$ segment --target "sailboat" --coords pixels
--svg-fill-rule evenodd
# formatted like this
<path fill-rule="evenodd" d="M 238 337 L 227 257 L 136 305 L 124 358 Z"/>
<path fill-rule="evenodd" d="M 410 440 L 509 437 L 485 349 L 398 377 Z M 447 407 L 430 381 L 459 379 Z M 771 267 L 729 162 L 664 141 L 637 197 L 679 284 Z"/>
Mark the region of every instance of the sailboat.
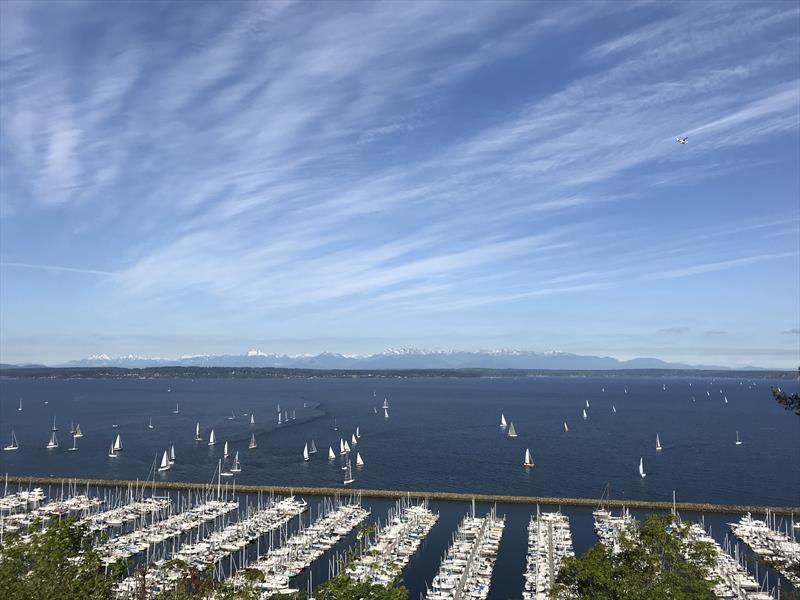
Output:
<path fill-rule="evenodd" d="M 658 451 L 662 450 L 662 448 L 659 437 L 658 433 L 657 432 L 656 439 L 656 450 Z"/>
<path fill-rule="evenodd" d="M 563 425 L 564 427 L 564 431 L 567 432 L 569 431 L 568 427 L 566 422 L 564 422 Z"/>
<path fill-rule="evenodd" d="M 77 438 L 82 438 L 83 436 L 83 434 L 80 427 L 80 424 L 78 424 L 73 435 Z"/>
<path fill-rule="evenodd" d="M 55 431 L 53 431 L 50 440 L 46 446 L 47 449 L 50 449 L 57 448 L 59 445 Z"/>
<path fill-rule="evenodd" d="M 505 428 L 507 425 L 507 423 L 505 417 L 503 413 L 501 413 L 500 426 L 501 428 Z"/>
<path fill-rule="evenodd" d="M 180 404 L 176 403 L 176 407 L 174 411 L 173 410 L 173 414 L 179 414 L 179 405 Z"/>
<path fill-rule="evenodd" d="M 282 424 L 282 413 L 278 412 L 278 418 L 277 422 L 279 426 L 280 425 Z"/>
<path fill-rule="evenodd" d="M 308 462 L 310 459 L 308 446 L 307 442 L 304 447 L 303 454 L 303 458 L 305 462 Z"/>
<path fill-rule="evenodd" d="M 612 405 L 612 413 L 616 414 L 617 411 L 616 410 L 615 405 Z"/>
<path fill-rule="evenodd" d="M 340 454 L 343 455 L 345 454 L 345 447 L 343 438 L 340 438 Z"/>
<path fill-rule="evenodd" d="M 314 454 L 317 453 L 317 448 L 316 448 L 314 440 L 312 440 L 310 446 L 309 452 L 310 454 Z"/>
<path fill-rule="evenodd" d="M 229 454 L 228 442 L 226 441 L 225 441 L 223 449 L 223 458 L 227 458 Z"/>
<path fill-rule="evenodd" d="M 373 407 L 374 414 L 378 414 L 378 412 L 377 407 Z"/>
<path fill-rule="evenodd" d="M 385 398 L 383 403 L 382 406 L 383 409 L 388 409 L 389 407 L 388 399 L 386 398 Z"/>
<path fill-rule="evenodd" d="M 251 436 L 251 439 L 249 445 L 249 449 L 253 449 L 257 448 L 257 444 L 254 432 Z"/>
<path fill-rule="evenodd" d="M 344 484 L 346 485 L 352 483 L 354 480 L 352 473 L 352 469 L 350 460 L 348 460 L 346 466 L 346 471 L 344 480 Z"/>
<path fill-rule="evenodd" d="M 727 396 L 724 396 L 724 403 L 727 404 L 728 404 L 728 401 Z"/>
<path fill-rule="evenodd" d="M 227 416 L 227 420 L 233 420 L 235 419 L 235 415 L 233 411 L 232 410 L 230 418 L 229 416 L 228 418 Z"/>
<path fill-rule="evenodd" d="M 148 427 L 149 429 L 153 429 L 154 427 L 152 423 L 152 419 L 151 417 L 149 418 Z"/>
<path fill-rule="evenodd" d="M 280 404 L 277 404 L 277 411 L 279 415 L 281 412 Z"/>
<path fill-rule="evenodd" d="M 666 391 L 666 385 L 664 384 L 662 384 L 662 391 Z"/>
<path fill-rule="evenodd" d="M 12 428 L 11 436 L 11 440 L 10 444 L 5 446 L 3 450 L 9 451 L 13 451 L 18 449 L 19 447 L 17 439 L 14 431 Z"/>
<path fill-rule="evenodd" d="M 288 411 L 284 411 L 284 422 L 288 422 L 289 420 L 289 415 Z"/>
<path fill-rule="evenodd" d="M 165 450 L 162 457 L 161 463 L 158 469 L 159 472 L 166 471 L 170 469 L 170 464 L 169 459 L 168 452 Z"/>
<path fill-rule="evenodd" d="M 22 398 L 20 398 L 19 403 L 18 411 L 22 411 L 23 410 L 22 403 Z"/>
<path fill-rule="evenodd" d="M 241 464 L 239 460 L 239 457 L 238 450 L 235 454 L 234 460 L 230 470 L 233 473 L 237 473 L 241 472 Z"/>
<path fill-rule="evenodd" d="M 59 430 L 58 429 L 56 425 L 56 419 L 55 414 L 53 420 L 53 425 L 51 429 L 51 431 L 55 432 Z"/>
<path fill-rule="evenodd" d="M 587 414 L 585 409 L 583 409 L 582 414 L 582 416 L 584 420 L 587 419 Z"/>
<path fill-rule="evenodd" d="M 389 418 L 388 411 L 388 409 L 384 408 L 384 418 L 387 419 Z"/>
<path fill-rule="evenodd" d="M 364 462 L 360 454 L 360 453 L 357 452 L 356 461 L 356 465 L 359 466 L 364 466 Z"/>
<path fill-rule="evenodd" d="M 590 406 L 588 399 L 585 402 L 585 408 L 589 408 Z"/>
<path fill-rule="evenodd" d="M 71 421 L 69 433 L 72 435 L 74 435 L 75 432 L 74 423 L 75 422 Z"/>
<path fill-rule="evenodd" d="M 78 450 L 76 443 L 76 441 L 77 441 L 75 436 L 73 436 L 73 445 L 72 447 L 67 449 L 68 451 L 73 452 Z"/>
<path fill-rule="evenodd" d="M 216 438 L 214 430 L 212 429 L 210 433 L 208 444 L 208 446 L 212 446 L 216 445 Z"/>
<path fill-rule="evenodd" d="M 251 413 L 250 418 L 250 423 L 251 425 L 255 424 L 254 416 L 255 415 Z"/>
<path fill-rule="evenodd" d="M 508 437 L 517 437 L 517 434 L 513 425 L 512 421 L 509 426 L 508 431 L 507 433 Z"/>
<path fill-rule="evenodd" d="M 354 432 L 351 436 L 351 442 L 354 446 L 355 445 L 358 443 L 355 435 Z"/>
<path fill-rule="evenodd" d="M 346 453 L 347 453 L 351 452 L 351 448 L 346 440 L 344 442 L 344 448 Z"/>
<path fill-rule="evenodd" d="M 328 459 L 331 460 L 335 460 L 336 456 L 331 446 L 329 446 Z"/>
<path fill-rule="evenodd" d="M 530 468 L 534 467 L 534 463 L 530 452 L 529 449 L 526 448 L 524 459 L 524 466 Z"/>
<path fill-rule="evenodd" d="M 338 431 L 337 421 L 335 417 L 334 416 L 333 431 Z"/>
<path fill-rule="evenodd" d="M 293 409 L 292 414 L 292 420 L 296 420 L 296 410 Z"/>
<path fill-rule="evenodd" d="M 361 437 L 359 427 L 356 427 L 356 433 L 355 431 L 356 438 L 360 438 Z"/>
<path fill-rule="evenodd" d="M 641 478 L 645 478 L 646 476 L 643 465 L 643 460 L 640 456 L 640 461 L 638 469 Z"/>
<path fill-rule="evenodd" d="M 740 440 L 738 430 L 736 432 L 736 440 L 735 445 L 742 445 L 742 441 Z"/>
<path fill-rule="evenodd" d="M 198 421 L 196 424 L 196 428 L 195 441 L 201 441 L 202 439 L 200 435 L 200 425 Z"/>
<path fill-rule="evenodd" d="M 110 446 L 109 450 L 108 457 L 115 458 L 117 457 L 117 453 L 116 453 L 114 448 L 114 444 L 112 443 Z"/>
<path fill-rule="evenodd" d="M 114 442 L 112 447 L 115 452 L 119 452 L 123 449 L 122 447 L 121 438 L 119 434 L 117 434 L 117 435 Z"/>
<path fill-rule="evenodd" d="M 169 457 L 169 463 L 173 465 L 176 459 L 175 453 L 174 444 L 170 444 Z"/>

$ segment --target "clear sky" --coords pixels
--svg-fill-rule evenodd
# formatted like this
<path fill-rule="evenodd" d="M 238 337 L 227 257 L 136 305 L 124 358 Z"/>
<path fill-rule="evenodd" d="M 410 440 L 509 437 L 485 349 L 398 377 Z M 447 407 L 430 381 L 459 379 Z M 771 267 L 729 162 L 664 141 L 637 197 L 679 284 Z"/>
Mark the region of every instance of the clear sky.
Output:
<path fill-rule="evenodd" d="M 623 357 L 648 356 L 699 363 L 797 368 L 800 352 L 800 8 L 796 2 L 341 2 L 12 2 L 0 2 L 0 362 L 56 362 L 96 354 L 161 356 L 248 351 L 369 353 L 400 345 L 437 349 L 549 349 Z"/>

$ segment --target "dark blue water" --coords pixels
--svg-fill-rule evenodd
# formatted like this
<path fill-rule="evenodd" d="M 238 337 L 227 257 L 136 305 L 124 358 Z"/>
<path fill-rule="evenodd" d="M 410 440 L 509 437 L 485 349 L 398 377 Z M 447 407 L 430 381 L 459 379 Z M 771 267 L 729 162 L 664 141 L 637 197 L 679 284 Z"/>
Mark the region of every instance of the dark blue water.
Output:
<path fill-rule="evenodd" d="M 598 497 L 608 482 L 613 497 L 670 500 L 674 489 L 679 500 L 750 504 L 800 505 L 800 419 L 774 403 L 766 381 L 740 384 L 739 380 L 645 379 L 529 378 L 525 379 L 269 380 L 0 380 L 0 441 L 6 444 L 13 426 L 22 447 L 16 452 L 0 452 L 0 473 L 133 479 L 147 478 L 153 461 L 172 441 L 178 458 L 172 470 L 159 476 L 169 480 L 210 481 L 225 441 L 239 451 L 244 469 L 238 478 L 241 483 L 316 486 L 342 486 L 341 459 L 332 464 L 326 458 L 328 444 L 338 450 L 339 436 L 348 438 L 358 425 L 363 436 L 357 447 L 367 465 L 354 473 L 358 487 L 553 496 Z M 84 434 L 77 452 L 68 452 L 70 420 L 80 424 Z M 213 426 L 219 443 L 215 448 L 194 441 L 195 422 L 200 421 L 204 440 Z M 121 434 L 125 450 L 117 460 L 105 456 L 116 432 Z M 501 410 L 514 425 L 520 437 L 509 439 L 498 426 Z M 276 405 L 297 413 L 297 420 L 279 427 L 276 420 Z M 54 414 L 59 427 L 60 449 L 46 450 Z M 302 461 L 303 444 L 313 439 L 320 451 L 308 464 Z M 537 466 L 529 471 L 521 466 L 525 447 L 530 448 Z M 389 420 L 372 412 L 386 397 L 390 400 Z M 648 476 L 641 480 L 636 470 L 641 455 Z M 254 431 L 259 445 L 255 451 L 246 448 Z M 655 452 L 655 433 L 659 433 L 664 450 Z M 590 404 L 586 421 L 580 415 L 587 398 Z M 241 414 L 255 412 L 255 426 Z M 784 390 L 798 387 L 796 382 L 783 382 Z M 733 444 L 737 429 L 744 445 Z M 339 432 L 331 430 L 336 416 Z M 178 402 L 181 414 L 171 414 Z M 238 418 L 226 420 L 233 409 Z M 24 411 L 16 410 L 21 396 Z M 151 416 L 155 429 L 146 427 Z"/>
<path fill-rule="evenodd" d="M 326 448 L 360 427 L 362 438 L 357 447 L 367 464 L 354 473 L 358 487 L 533 495 L 597 497 L 609 482 L 613 498 L 670 499 L 674 488 L 679 500 L 780 505 L 800 505 L 800 419 L 776 405 L 768 390 L 771 382 L 793 391 L 797 382 L 715 380 L 642 378 L 632 379 L 534 378 L 529 379 L 285 380 L 0 380 L 0 440 L 4 445 L 13 425 L 22 447 L 16 452 L 0 452 L 0 473 L 132 479 L 147 478 L 154 460 L 172 441 L 178 460 L 171 471 L 155 476 L 164 480 L 211 481 L 225 440 L 240 451 L 244 470 L 236 480 L 242 483 L 342 487 L 341 458 L 329 464 Z M 491 599 L 519 597 L 522 589 L 527 525 L 535 506 L 500 505 L 497 511 L 508 519 L 494 576 Z M 431 502 L 441 518 L 403 575 L 414 599 L 432 579 L 455 528 L 469 507 L 462 503 Z M 590 509 L 563 509 L 570 519 L 577 554 L 595 543 Z M 722 541 L 732 515 L 705 515 L 716 537 Z M 70 420 L 80 424 L 85 435 L 77 452 L 68 452 Z M 385 519 L 391 500 L 364 499 L 374 518 Z M 501 410 L 520 433 L 516 440 L 505 437 L 498 426 Z M 57 419 L 61 448 L 45 450 L 54 413 Z M 107 459 L 108 446 L 119 431 L 125 448 L 118 459 Z M 276 405 L 297 412 L 297 419 L 279 427 L 276 420 Z M 329 555 L 318 560 L 313 569 L 315 584 L 327 578 Z M 308 464 L 302 461 L 303 444 L 313 438 L 320 451 Z M 537 465 L 531 472 L 521 466 L 524 449 L 530 447 Z M 388 397 L 390 419 L 372 411 Z M 209 449 L 205 441 L 214 426 L 219 445 Z M 194 422 L 200 421 L 204 442 L 194 442 Z M 648 477 L 642 481 L 636 470 L 643 455 Z M 256 433 L 259 449 L 246 449 L 252 431 Z M 664 450 L 655 452 L 655 432 L 659 432 Z M 590 402 L 587 421 L 580 417 L 586 399 Z M 352 535 L 337 547 L 340 551 L 356 541 Z M 255 413 L 256 423 L 252 427 L 244 413 Z M 744 445 L 733 444 L 737 429 Z M 171 414 L 178 401 L 181 414 Z M 331 430 L 335 416 L 340 431 Z M 480 515 L 490 507 L 478 504 Z M 226 420 L 233 409 L 237 420 Z M 303 588 L 305 575 L 295 583 Z M 16 410 L 22 396 L 23 412 Z M 566 419 L 571 431 L 562 431 Z M 146 427 L 152 416 L 154 429 Z"/>

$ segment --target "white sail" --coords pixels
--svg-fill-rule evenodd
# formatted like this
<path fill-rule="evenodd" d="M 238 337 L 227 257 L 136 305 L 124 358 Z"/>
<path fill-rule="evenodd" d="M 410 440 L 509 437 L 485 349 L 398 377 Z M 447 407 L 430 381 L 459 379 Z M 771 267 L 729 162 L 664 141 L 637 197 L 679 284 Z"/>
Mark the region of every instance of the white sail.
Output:
<path fill-rule="evenodd" d="M 585 408 L 589 408 L 590 406 L 588 399 L 585 402 Z"/>
<path fill-rule="evenodd" d="M 11 436 L 11 440 L 10 444 L 4 447 L 4 450 L 10 451 L 17 450 L 19 447 L 17 439 L 14 431 L 12 428 Z"/>
<path fill-rule="evenodd" d="M 373 407 L 374 414 L 378 414 L 378 412 L 377 407 Z"/>
<path fill-rule="evenodd" d="M 79 438 L 83 437 L 83 434 L 80 427 L 80 424 L 77 424 L 74 434 L 74 437 Z"/>
<path fill-rule="evenodd" d="M 214 430 L 212 429 L 210 433 L 208 445 L 213 447 L 216 443 L 216 438 Z"/>
<path fill-rule="evenodd" d="M 73 434 L 73 445 L 72 447 L 67 449 L 67 451 L 72 452 L 76 451 L 78 450 L 77 445 L 77 439 Z"/>
<path fill-rule="evenodd" d="M 383 403 L 382 406 L 383 409 L 388 409 L 389 407 L 388 399 L 386 398 L 385 398 Z"/>
<path fill-rule="evenodd" d="M 617 411 L 616 410 L 615 405 L 612 405 L 612 413 L 616 414 Z"/>
<path fill-rule="evenodd" d="M 174 463 L 176 459 L 174 444 L 170 444 L 169 456 L 169 460 L 170 464 Z"/>
<path fill-rule="evenodd" d="M 170 466 L 168 452 L 165 450 L 162 457 L 161 464 L 158 470 L 159 471 L 165 471 L 170 469 Z"/>
<path fill-rule="evenodd" d="M 239 459 L 239 455 L 238 451 L 236 451 L 234 459 L 233 464 L 231 468 L 231 472 L 236 473 L 241 472 L 241 465 Z"/>
<path fill-rule="evenodd" d="M 566 422 L 563 423 L 563 424 L 565 432 L 568 432 L 569 430 Z"/>
<path fill-rule="evenodd" d="M 724 403 L 727 404 L 728 404 L 728 401 L 727 396 L 724 396 Z"/>
<path fill-rule="evenodd" d="M 582 414 L 583 419 L 587 419 L 587 414 L 585 409 L 583 409 Z"/>
<path fill-rule="evenodd" d="M 352 470 L 350 461 L 348 459 L 346 466 L 346 472 L 344 482 L 344 484 L 348 484 L 353 482 L 354 480 L 352 474 Z"/>
<path fill-rule="evenodd" d="M 512 421 L 510 423 L 507 433 L 508 437 L 517 437 L 517 434 Z"/>
<path fill-rule="evenodd" d="M 255 415 L 251 413 L 250 418 L 250 425 L 255 424 L 254 416 Z"/>
<path fill-rule="evenodd" d="M 359 427 L 356 427 L 356 431 L 355 434 L 357 438 L 361 438 L 360 431 Z"/>
<path fill-rule="evenodd" d="M 348 453 L 352 450 L 351 449 L 347 441 L 345 439 L 344 444 L 344 448 L 346 453 Z"/>
<path fill-rule="evenodd" d="M 296 410 L 293 409 L 292 414 L 292 420 L 296 420 Z"/>
<path fill-rule="evenodd" d="M 351 437 L 351 442 L 354 446 L 355 445 L 358 443 L 356 438 L 355 434 L 352 434 Z"/>
<path fill-rule="evenodd" d="M 226 441 L 225 440 L 223 451 L 223 458 L 227 458 L 229 454 L 228 442 Z"/>
<path fill-rule="evenodd" d="M 281 425 L 282 423 L 282 413 L 279 412 L 278 415 L 278 425 Z"/>
<path fill-rule="evenodd" d="M 503 413 L 501 413 L 500 426 L 501 427 L 503 428 L 507 426 L 507 423 L 505 417 Z"/>
<path fill-rule="evenodd" d="M 309 453 L 308 444 L 306 443 L 304 447 L 303 454 L 304 461 L 309 461 Z"/>
<path fill-rule="evenodd" d="M 152 418 L 149 418 L 148 428 L 151 429 L 153 429 L 154 428 L 152 422 Z"/>
<path fill-rule="evenodd" d="M 117 434 L 113 446 L 114 451 L 117 452 L 121 451 L 123 449 L 122 447 L 121 438 L 120 434 Z"/>
<path fill-rule="evenodd" d="M 277 404 L 277 411 L 280 416 L 281 411 L 280 404 Z"/>
<path fill-rule="evenodd" d="M 640 461 L 638 469 L 639 471 L 640 477 L 642 478 L 646 477 L 646 474 L 644 470 L 643 464 L 643 460 L 640 456 Z"/>
<path fill-rule="evenodd" d="M 200 425 L 198 421 L 196 424 L 196 429 L 195 440 L 197 441 L 201 441 L 200 430 Z"/>
<path fill-rule="evenodd" d="M 18 411 L 22 411 L 23 410 L 22 403 L 22 398 L 20 398 L 19 403 Z"/>
<path fill-rule="evenodd" d="M 356 460 L 356 465 L 359 466 L 364 466 L 364 462 L 360 454 L 361 453 L 357 453 Z"/>
<path fill-rule="evenodd" d="M 115 450 L 114 451 L 114 447 L 113 443 L 112 443 L 109 449 L 108 457 L 116 458 L 117 456 L 117 454 Z"/>
<path fill-rule="evenodd" d="M 524 459 L 524 466 L 528 467 L 532 467 L 535 465 L 534 464 L 530 451 L 526 448 Z"/>
<path fill-rule="evenodd" d="M 345 447 L 343 438 L 340 438 L 340 454 L 344 454 L 345 452 Z"/>
<path fill-rule="evenodd" d="M 179 414 L 179 405 L 180 404 L 176 403 L 176 407 L 174 411 L 173 410 L 173 414 Z"/>
<path fill-rule="evenodd" d="M 736 440 L 735 445 L 742 445 L 742 443 L 740 440 L 738 430 L 736 432 Z"/>
<path fill-rule="evenodd" d="M 329 460 L 335 460 L 336 456 L 331 446 L 329 446 L 329 450 L 328 455 Z"/>
<path fill-rule="evenodd" d="M 314 454 L 317 453 L 317 448 L 316 448 L 314 440 L 312 440 L 310 446 L 310 451 L 309 449 L 310 454 Z"/>
<path fill-rule="evenodd" d="M 384 418 L 388 419 L 389 417 L 388 413 L 388 409 L 384 408 Z"/>
<path fill-rule="evenodd" d="M 656 439 L 656 450 L 661 450 L 662 448 L 659 437 L 658 433 L 657 432 Z"/>
<path fill-rule="evenodd" d="M 51 429 L 52 432 L 58 431 L 58 429 L 56 425 L 56 419 L 55 414 L 53 420 L 53 425 Z"/>
<path fill-rule="evenodd" d="M 50 449 L 58 447 L 58 440 L 55 431 L 51 433 L 51 437 L 46 447 Z"/>
<path fill-rule="evenodd" d="M 249 449 L 252 449 L 257 448 L 257 444 L 254 432 L 251 436 L 251 439 L 249 445 Z"/>

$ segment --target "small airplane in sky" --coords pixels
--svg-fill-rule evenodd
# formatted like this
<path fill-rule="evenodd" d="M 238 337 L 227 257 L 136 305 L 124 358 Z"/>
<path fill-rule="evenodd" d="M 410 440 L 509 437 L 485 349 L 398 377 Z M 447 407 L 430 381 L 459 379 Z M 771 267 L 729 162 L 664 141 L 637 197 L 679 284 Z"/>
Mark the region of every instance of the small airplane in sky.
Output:
<path fill-rule="evenodd" d="M 688 144 L 688 137 L 677 137 L 676 140 L 677 143 L 682 144 Z"/>

